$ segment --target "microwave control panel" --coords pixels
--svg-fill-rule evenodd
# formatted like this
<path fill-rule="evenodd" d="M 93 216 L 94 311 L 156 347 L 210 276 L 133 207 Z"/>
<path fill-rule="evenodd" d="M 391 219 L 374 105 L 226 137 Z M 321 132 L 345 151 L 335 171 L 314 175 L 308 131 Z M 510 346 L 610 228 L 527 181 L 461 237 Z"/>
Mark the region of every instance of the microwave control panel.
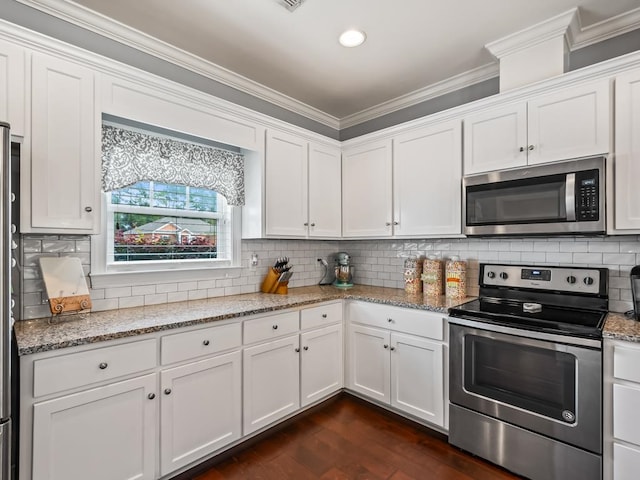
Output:
<path fill-rule="evenodd" d="M 599 179 L 598 170 L 581 171 L 576 173 L 576 221 L 598 221 L 600 217 L 599 204 L 600 206 L 599 189 Z"/>

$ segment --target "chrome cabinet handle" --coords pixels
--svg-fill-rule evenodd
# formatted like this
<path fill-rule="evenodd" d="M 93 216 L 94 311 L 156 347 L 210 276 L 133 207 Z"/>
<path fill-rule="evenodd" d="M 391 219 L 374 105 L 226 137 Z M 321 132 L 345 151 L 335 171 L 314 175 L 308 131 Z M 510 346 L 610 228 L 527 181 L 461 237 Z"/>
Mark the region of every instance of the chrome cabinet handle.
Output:
<path fill-rule="evenodd" d="M 148 395 L 148 399 L 153 400 L 155 397 L 156 396 L 155 393 L 151 393 L 149 394 Z"/>
<path fill-rule="evenodd" d="M 524 147 L 520 147 L 519 150 L 520 152 L 524 152 Z"/>
<path fill-rule="evenodd" d="M 383 347 L 386 349 L 390 348 L 388 347 L 390 346 L 386 344 L 385 343 Z"/>
<path fill-rule="evenodd" d="M 208 340 L 204 340 L 203 343 L 204 346 L 208 346 L 210 343 L 211 342 L 207 339 Z"/>
<path fill-rule="evenodd" d="M 165 395 L 167 395 L 171 394 L 172 390 L 170 388 L 166 388 L 164 391 Z"/>
<path fill-rule="evenodd" d="M 278 329 L 278 325 L 276 324 L 277 325 L 273 325 L 272 328 L 273 330 L 277 330 Z"/>
<path fill-rule="evenodd" d="M 86 206 L 84 209 L 85 211 L 89 213 L 92 212 L 92 207 L 90 206 Z"/>
<path fill-rule="evenodd" d="M 327 314 L 322 314 L 322 318 L 327 318 Z"/>
<path fill-rule="evenodd" d="M 392 351 L 396 350 L 394 349 L 396 348 L 392 346 L 390 349 Z"/>
<path fill-rule="evenodd" d="M 317 225 L 315 223 L 311 223 L 310 225 L 311 227 L 315 227 Z"/>
<path fill-rule="evenodd" d="M 306 352 L 309 348 L 308 346 L 304 346 L 303 348 Z"/>
<path fill-rule="evenodd" d="M 295 350 L 296 353 L 300 352 L 300 348 L 298 347 L 296 347 Z"/>
<path fill-rule="evenodd" d="M 103 370 L 107 368 L 108 366 L 109 365 L 105 362 L 101 362 L 99 365 L 99 368 Z"/>
<path fill-rule="evenodd" d="M 534 145 L 529 145 L 528 148 L 528 150 L 532 151 L 533 149 L 534 151 Z"/>

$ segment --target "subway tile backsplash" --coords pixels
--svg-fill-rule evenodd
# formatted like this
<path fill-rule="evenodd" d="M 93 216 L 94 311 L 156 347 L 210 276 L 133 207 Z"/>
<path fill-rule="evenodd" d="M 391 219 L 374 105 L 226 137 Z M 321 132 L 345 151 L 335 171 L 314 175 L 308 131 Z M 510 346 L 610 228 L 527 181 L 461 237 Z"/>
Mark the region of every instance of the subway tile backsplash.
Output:
<path fill-rule="evenodd" d="M 640 236 L 614 236 L 601 238 L 576 237 L 523 239 L 492 239 L 378 240 L 322 241 L 302 240 L 247 240 L 242 242 L 242 267 L 228 278 L 119 287 L 91 290 L 94 311 L 114 309 L 223 296 L 258 291 L 263 277 L 277 257 L 289 256 L 295 272 L 290 283 L 291 287 L 317 285 L 324 271 L 317 260 L 337 251 L 345 251 L 351 254 L 355 270 L 354 281 L 361 284 L 404 289 L 403 260 L 410 255 L 424 256 L 432 254 L 443 260 L 456 255 L 467 262 L 467 292 L 474 297 L 478 292 L 478 266 L 480 262 L 531 263 L 546 265 L 569 265 L 610 268 L 610 311 L 623 312 L 632 308 L 629 275 L 631 268 L 640 263 Z M 37 260 L 43 256 L 75 256 L 80 258 L 89 284 L 91 240 L 89 236 L 51 235 L 23 235 L 21 239 L 22 305 L 21 320 L 50 316 L 46 295 Z M 259 267 L 249 267 L 250 255 L 258 253 Z"/>

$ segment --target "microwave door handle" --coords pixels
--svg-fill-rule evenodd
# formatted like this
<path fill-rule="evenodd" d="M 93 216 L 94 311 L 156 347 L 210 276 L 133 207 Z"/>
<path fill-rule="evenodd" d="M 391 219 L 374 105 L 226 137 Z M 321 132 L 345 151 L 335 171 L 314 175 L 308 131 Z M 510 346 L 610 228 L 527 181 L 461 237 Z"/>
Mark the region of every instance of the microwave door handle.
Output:
<path fill-rule="evenodd" d="M 567 221 L 576 221 L 575 200 L 575 173 L 570 173 L 566 175 L 565 193 L 565 197 L 566 213 Z"/>

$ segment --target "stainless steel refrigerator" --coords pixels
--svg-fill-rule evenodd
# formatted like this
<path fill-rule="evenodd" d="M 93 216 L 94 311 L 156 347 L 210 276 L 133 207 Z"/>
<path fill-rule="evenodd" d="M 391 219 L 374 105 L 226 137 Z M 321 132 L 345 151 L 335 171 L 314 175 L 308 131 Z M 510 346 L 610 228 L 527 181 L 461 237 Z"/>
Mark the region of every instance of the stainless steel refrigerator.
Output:
<path fill-rule="evenodd" d="M 7 480 L 11 478 L 11 350 L 12 328 L 13 328 L 11 276 L 12 262 L 12 233 L 11 204 L 12 200 L 11 183 L 10 131 L 8 124 L 0 122 L 0 206 L 1 210 L 0 235 L 0 302 L 1 306 L 0 319 L 0 469 L 0 480 Z"/>

